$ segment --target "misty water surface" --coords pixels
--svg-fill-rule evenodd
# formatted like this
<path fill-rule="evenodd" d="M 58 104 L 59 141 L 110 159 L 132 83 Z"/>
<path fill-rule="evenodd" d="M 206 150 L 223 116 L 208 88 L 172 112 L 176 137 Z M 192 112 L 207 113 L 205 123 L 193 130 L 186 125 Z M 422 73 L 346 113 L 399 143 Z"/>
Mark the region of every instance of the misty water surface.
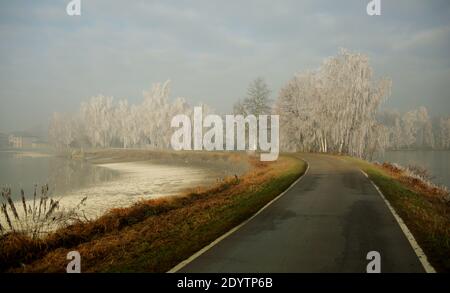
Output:
<path fill-rule="evenodd" d="M 147 161 L 135 162 L 114 163 L 95 165 L 78 160 L 71 160 L 49 154 L 20 151 L 0 151 L 0 186 L 12 186 L 13 200 L 20 201 L 20 189 L 24 189 L 28 200 L 33 199 L 34 184 L 39 186 L 48 183 L 50 188 L 52 197 L 60 200 L 60 205 L 64 208 L 75 207 L 83 198 L 87 197 L 86 205 L 84 211 L 88 217 L 97 217 L 112 208 L 129 206 L 142 199 L 148 199 L 176 194 L 185 189 L 197 186 L 211 184 L 228 175 L 226 169 L 215 167 L 211 164 L 203 166 L 179 166 L 172 164 L 168 165 L 152 163 Z"/>
<path fill-rule="evenodd" d="M 98 167 L 82 161 L 76 160 L 69 160 L 65 158 L 56 156 L 49 153 L 28 151 L 0 151 L 0 186 L 6 186 L 11 187 L 14 199 L 17 200 L 22 188 L 25 192 L 26 198 L 33 198 L 34 185 L 41 186 L 47 183 L 51 192 L 55 195 L 62 196 L 79 188 L 91 186 L 96 184 L 113 180 L 119 178 L 119 172 L 105 168 Z"/>

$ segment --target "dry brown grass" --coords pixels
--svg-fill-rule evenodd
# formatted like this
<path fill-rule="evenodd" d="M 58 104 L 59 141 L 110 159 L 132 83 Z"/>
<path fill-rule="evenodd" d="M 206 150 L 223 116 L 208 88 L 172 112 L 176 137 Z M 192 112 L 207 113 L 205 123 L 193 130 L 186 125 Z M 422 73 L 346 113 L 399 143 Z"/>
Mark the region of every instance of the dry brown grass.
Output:
<path fill-rule="evenodd" d="M 219 236 L 249 217 L 286 188 L 305 171 L 305 164 L 299 160 L 292 157 L 282 156 L 277 162 L 264 163 L 255 158 L 249 158 L 250 169 L 245 175 L 238 177 L 233 176 L 222 181 L 209 188 L 198 188 L 176 197 L 142 201 L 129 208 L 115 209 L 96 220 L 88 223 L 74 225 L 53 233 L 45 239 L 28 243 L 29 239 L 9 238 L 2 240 L 5 250 L 0 255 L 0 260 L 3 265 L 2 269 L 17 272 L 64 272 L 67 264 L 66 256 L 69 251 L 78 250 L 82 256 L 82 272 L 122 271 L 159 272 L 166 271 L 179 262 L 188 257 Z"/>
<path fill-rule="evenodd" d="M 437 198 L 445 201 L 448 197 L 449 193 L 445 188 L 435 185 L 428 181 L 427 175 L 430 178 L 427 171 L 422 168 L 419 170 L 419 174 L 411 173 L 408 168 L 403 168 L 397 165 L 386 162 L 379 166 L 393 178 L 404 184 L 416 192 L 420 193 L 427 197 Z M 422 174 L 427 173 L 426 177 Z"/>

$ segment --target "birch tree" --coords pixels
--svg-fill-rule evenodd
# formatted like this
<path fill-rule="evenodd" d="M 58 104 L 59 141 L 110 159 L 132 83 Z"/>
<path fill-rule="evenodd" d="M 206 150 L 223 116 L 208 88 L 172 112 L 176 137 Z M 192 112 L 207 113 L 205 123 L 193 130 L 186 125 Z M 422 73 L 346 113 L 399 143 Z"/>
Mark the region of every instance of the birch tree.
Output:
<path fill-rule="evenodd" d="M 52 144 L 61 148 L 69 147 L 70 145 L 81 146 L 87 145 L 92 147 L 105 148 L 118 146 L 123 148 L 134 147 L 142 147 L 164 149 L 170 147 L 170 137 L 172 133 L 170 122 L 173 116 L 177 114 L 193 115 L 191 108 L 184 98 L 176 98 L 172 103 L 169 99 L 170 91 L 170 81 L 166 82 L 154 84 L 149 91 L 144 91 L 142 103 L 130 106 L 127 100 L 120 100 L 115 104 L 113 97 L 96 96 L 87 101 L 82 103 L 79 112 L 71 116 L 56 113 L 52 118 L 49 129 L 49 136 Z M 205 105 L 203 109 L 211 109 Z"/>
<path fill-rule="evenodd" d="M 442 117 L 439 119 L 438 126 L 437 136 L 438 140 L 438 147 L 441 149 L 450 149 L 450 117 L 444 118 Z"/>
<path fill-rule="evenodd" d="M 391 81 L 387 79 L 373 81 L 373 73 L 367 56 L 350 52 L 342 49 L 337 56 L 327 59 L 318 70 L 298 74 L 281 89 L 275 108 L 281 119 L 280 124 L 282 147 L 288 150 L 343 153 L 359 157 L 369 157 L 375 144 L 379 149 L 383 147 L 385 139 L 378 139 L 383 129 L 376 120 L 376 114 L 380 105 L 390 94 Z"/>
<path fill-rule="evenodd" d="M 112 123 L 114 110 L 113 109 L 113 97 L 100 96 L 92 97 L 88 102 L 82 103 L 80 112 L 81 116 L 81 121 L 85 123 L 86 135 L 92 146 L 97 147 L 102 147 L 102 148 L 110 146 L 114 136 L 113 133 L 113 127 Z"/>
<path fill-rule="evenodd" d="M 75 123 L 70 115 L 57 113 L 54 113 L 50 121 L 49 126 L 48 136 L 50 144 L 51 144 L 58 148 L 69 148 L 75 139 Z"/>
<path fill-rule="evenodd" d="M 381 123 L 385 125 L 388 133 L 389 139 L 387 146 L 392 149 L 431 149 L 435 148 L 435 132 L 439 132 L 434 127 L 431 119 L 426 108 L 424 107 L 420 107 L 417 109 L 401 114 L 397 111 L 393 111 L 382 113 L 379 118 Z"/>

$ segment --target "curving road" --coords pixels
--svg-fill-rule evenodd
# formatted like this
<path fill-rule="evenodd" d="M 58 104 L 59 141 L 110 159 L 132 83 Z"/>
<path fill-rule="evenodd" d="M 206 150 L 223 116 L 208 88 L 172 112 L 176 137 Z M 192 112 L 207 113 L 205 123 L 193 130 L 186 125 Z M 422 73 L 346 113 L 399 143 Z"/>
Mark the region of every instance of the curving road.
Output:
<path fill-rule="evenodd" d="M 381 272 L 425 272 L 417 256 L 385 203 L 369 180 L 355 167 L 334 157 L 307 154 L 299 156 L 309 162 L 309 172 L 284 195 L 239 229 L 181 268 L 178 272 L 334 272 L 366 272 L 367 261 L 366 256 L 369 251 L 378 251 L 381 256 Z"/>

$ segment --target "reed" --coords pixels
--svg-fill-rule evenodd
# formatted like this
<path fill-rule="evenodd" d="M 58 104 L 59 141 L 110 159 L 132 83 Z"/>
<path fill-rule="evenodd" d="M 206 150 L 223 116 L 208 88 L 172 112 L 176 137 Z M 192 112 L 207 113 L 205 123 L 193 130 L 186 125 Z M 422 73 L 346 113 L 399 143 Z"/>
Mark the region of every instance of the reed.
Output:
<path fill-rule="evenodd" d="M 27 202 L 23 188 L 20 192 L 20 201 L 16 202 L 12 199 L 12 192 L 10 187 L 4 187 L 1 192 L 0 221 L 0 237 L 10 233 L 22 234 L 34 239 L 39 238 L 59 228 L 67 226 L 72 223 L 86 220 L 83 209 L 87 198 L 83 198 L 77 206 L 67 209 L 61 209 L 59 200 L 50 197 L 48 184 L 40 187 L 40 195 L 37 195 L 37 187 L 35 184 L 34 189 L 33 199 Z"/>

